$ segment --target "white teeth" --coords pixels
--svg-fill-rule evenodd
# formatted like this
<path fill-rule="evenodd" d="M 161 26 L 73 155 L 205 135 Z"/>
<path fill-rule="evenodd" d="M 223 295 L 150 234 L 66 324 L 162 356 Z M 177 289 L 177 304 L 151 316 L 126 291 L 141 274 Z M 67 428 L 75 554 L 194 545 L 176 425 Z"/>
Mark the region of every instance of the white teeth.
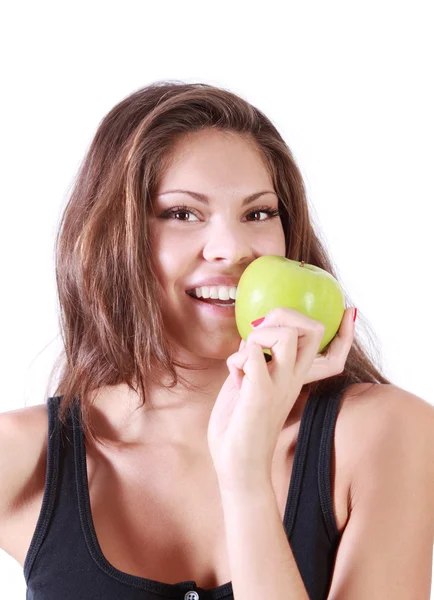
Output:
<path fill-rule="evenodd" d="M 237 287 L 235 286 L 230 287 L 226 286 L 204 286 L 195 288 L 195 293 L 196 297 L 201 298 L 221 299 L 222 300 L 236 299 Z"/>

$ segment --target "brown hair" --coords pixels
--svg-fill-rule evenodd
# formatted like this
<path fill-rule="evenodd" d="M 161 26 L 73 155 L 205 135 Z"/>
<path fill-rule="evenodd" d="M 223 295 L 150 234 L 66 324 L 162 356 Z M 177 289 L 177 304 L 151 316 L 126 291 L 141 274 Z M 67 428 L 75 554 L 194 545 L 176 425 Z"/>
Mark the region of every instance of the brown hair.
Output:
<path fill-rule="evenodd" d="M 190 385 L 173 366 L 194 369 L 199 367 L 176 362 L 166 341 L 158 297 L 158 279 L 155 272 L 147 216 L 159 179 L 169 164 L 175 143 L 187 134 L 208 128 L 241 135 L 260 152 L 270 172 L 278 197 L 286 243 L 286 257 L 320 267 L 339 279 L 323 244 L 315 231 L 309 211 L 304 182 L 291 152 L 274 125 L 261 111 L 236 94 L 207 84 L 163 81 L 139 89 L 118 103 L 102 120 L 80 167 L 60 223 L 55 246 L 56 276 L 60 307 L 60 326 L 64 348 L 53 369 L 50 380 L 60 360 L 64 359 L 55 395 L 62 395 L 59 415 L 63 424 L 71 404 L 78 398 L 85 435 L 99 439 L 90 423 L 88 408 L 92 403 L 91 392 L 103 386 L 125 383 L 138 393 L 143 405 L 147 399 L 147 383 L 155 372 L 151 360 L 170 377 L 169 389 L 180 381 L 190 390 Z M 335 376 L 308 384 L 303 388 L 319 394 L 338 392 L 349 384 L 363 382 L 390 384 L 376 365 L 360 341 L 357 332 L 343 372 Z M 354 306 L 342 285 L 347 306 Z M 359 310 L 358 331 L 364 320 Z"/>

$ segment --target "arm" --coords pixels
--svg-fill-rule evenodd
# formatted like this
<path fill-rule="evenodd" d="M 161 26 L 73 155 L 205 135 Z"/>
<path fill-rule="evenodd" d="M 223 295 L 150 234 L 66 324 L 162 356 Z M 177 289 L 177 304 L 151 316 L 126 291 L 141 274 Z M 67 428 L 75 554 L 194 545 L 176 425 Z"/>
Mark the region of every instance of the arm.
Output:
<path fill-rule="evenodd" d="M 280 515 L 273 487 L 271 483 L 254 493 L 232 492 L 222 492 L 222 501 L 233 590 L 236 600 L 264 600 L 264 598 L 300 600 L 309 600 L 309 599 L 287 538 Z"/>
<path fill-rule="evenodd" d="M 46 404 L 42 404 L 0 413 L 0 548 L 9 553 L 11 541 L 16 538 L 16 525 L 21 517 L 21 511 L 35 494 L 39 494 L 43 491 L 46 456 L 46 442 L 48 427 L 47 408 Z"/>
<path fill-rule="evenodd" d="M 379 401 L 359 424 L 356 431 L 366 439 L 358 439 L 359 461 L 351 487 L 351 513 L 339 545 L 328 600 L 382 600 L 389 598 L 396 600 L 430 600 L 434 527 L 434 408 L 423 400 L 395 386 L 383 386 Z"/>

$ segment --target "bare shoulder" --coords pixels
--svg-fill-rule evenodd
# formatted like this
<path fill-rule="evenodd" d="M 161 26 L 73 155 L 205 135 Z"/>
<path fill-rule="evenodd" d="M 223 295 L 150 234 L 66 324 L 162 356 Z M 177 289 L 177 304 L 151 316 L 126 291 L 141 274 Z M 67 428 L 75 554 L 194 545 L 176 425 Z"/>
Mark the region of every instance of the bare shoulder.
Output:
<path fill-rule="evenodd" d="M 405 456 L 405 460 L 411 460 L 410 455 L 416 468 L 423 468 L 428 482 L 430 472 L 434 467 L 434 406 L 424 399 L 393 384 L 378 384 L 365 383 L 352 386 L 343 396 L 336 425 L 336 443 L 340 450 L 341 468 L 349 475 L 349 494 L 353 493 L 359 481 L 368 477 L 375 471 L 379 477 L 388 473 L 381 473 L 381 461 L 385 471 Z M 434 470 L 432 480 L 434 483 Z"/>
<path fill-rule="evenodd" d="M 338 423 L 341 425 L 342 433 L 347 435 L 349 440 L 353 439 L 359 449 L 362 442 L 362 448 L 371 443 L 376 439 L 384 438 L 384 435 L 399 428 L 400 433 L 407 432 L 409 437 L 416 435 L 432 435 L 434 431 L 434 406 L 422 398 L 393 384 L 383 384 L 361 383 L 353 386 L 343 395 Z"/>
<path fill-rule="evenodd" d="M 8 526 L 18 513 L 44 492 L 48 432 L 48 408 L 45 403 L 0 413 L 0 548 L 6 549 L 8 536 Z"/>

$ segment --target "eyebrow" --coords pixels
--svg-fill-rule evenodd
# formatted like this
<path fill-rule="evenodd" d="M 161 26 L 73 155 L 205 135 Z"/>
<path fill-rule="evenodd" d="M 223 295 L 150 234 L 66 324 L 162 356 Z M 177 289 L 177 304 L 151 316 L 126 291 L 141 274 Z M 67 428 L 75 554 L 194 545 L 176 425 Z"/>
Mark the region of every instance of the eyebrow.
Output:
<path fill-rule="evenodd" d="M 187 194 L 191 196 L 197 200 L 207 205 L 209 204 L 209 199 L 206 195 L 196 192 L 180 189 L 167 191 L 157 195 L 161 196 L 172 193 L 182 193 Z M 276 192 L 269 190 L 264 190 L 250 195 L 243 199 L 242 206 L 249 204 L 254 201 L 261 196 L 265 194 L 273 194 L 277 196 Z"/>

